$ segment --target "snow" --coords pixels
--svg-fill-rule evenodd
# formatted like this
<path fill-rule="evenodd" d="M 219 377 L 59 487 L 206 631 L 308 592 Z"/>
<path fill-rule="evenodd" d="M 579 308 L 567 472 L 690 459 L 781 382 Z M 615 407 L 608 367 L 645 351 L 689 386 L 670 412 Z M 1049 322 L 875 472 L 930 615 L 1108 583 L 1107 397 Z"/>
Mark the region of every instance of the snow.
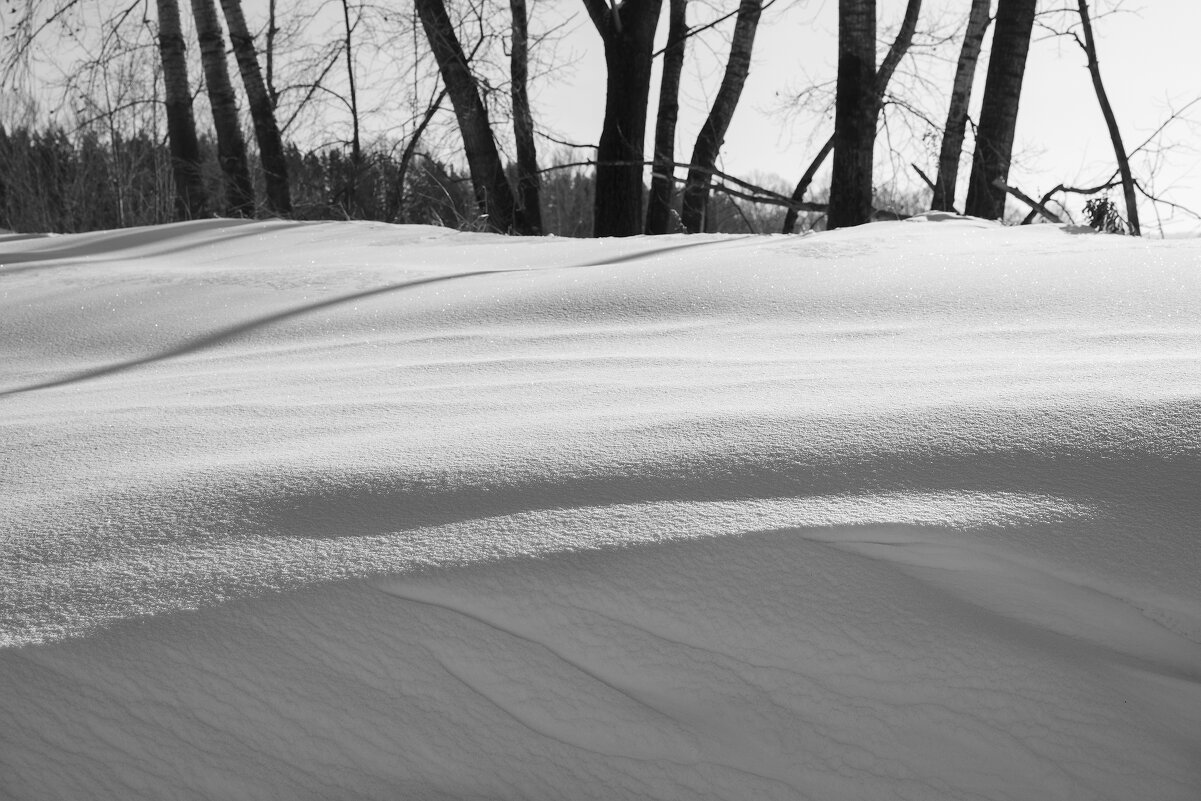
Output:
<path fill-rule="evenodd" d="M 1104 237 L 1053 225 L 1012 228 L 933 212 L 916 219 L 801 237 L 700 236 L 587 241 L 522 239 L 384 224 L 208 221 L 83 235 L 0 237 L 0 799 L 1123 799 L 1201 798 L 1201 241 Z"/>

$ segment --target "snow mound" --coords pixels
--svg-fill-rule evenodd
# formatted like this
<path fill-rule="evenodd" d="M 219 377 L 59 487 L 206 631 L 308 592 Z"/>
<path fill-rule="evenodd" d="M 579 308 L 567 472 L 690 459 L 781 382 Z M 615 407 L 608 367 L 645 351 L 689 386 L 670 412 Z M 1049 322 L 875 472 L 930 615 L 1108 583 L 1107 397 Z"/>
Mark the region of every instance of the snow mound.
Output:
<path fill-rule="evenodd" d="M 380 224 L 209 221 L 75 236 L 0 239 L 0 791 L 3 798 L 1014 799 L 1196 799 L 1201 788 L 1201 271 L 1201 243 L 1071 235 L 1059 225 L 1012 229 L 948 214 L 804 237 L 695 236 L 586 241 L 511 238 Z"/>

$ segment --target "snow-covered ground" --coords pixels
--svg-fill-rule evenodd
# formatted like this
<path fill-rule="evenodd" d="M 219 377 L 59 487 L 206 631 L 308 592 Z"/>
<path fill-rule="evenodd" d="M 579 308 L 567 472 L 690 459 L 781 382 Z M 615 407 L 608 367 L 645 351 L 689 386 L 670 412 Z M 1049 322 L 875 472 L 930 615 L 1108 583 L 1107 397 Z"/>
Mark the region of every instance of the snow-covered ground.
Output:
<path fill-rule="evenodd" d="M 0 799 L 69 799 L 961 799 L 1201 799 L 1201 240 L 1148 241 L 932 216 L 804 237 L 667 237 L 615 241 L 527 240 L 370 224 L 211 221 L 77 236 L 0 238 Z"/>

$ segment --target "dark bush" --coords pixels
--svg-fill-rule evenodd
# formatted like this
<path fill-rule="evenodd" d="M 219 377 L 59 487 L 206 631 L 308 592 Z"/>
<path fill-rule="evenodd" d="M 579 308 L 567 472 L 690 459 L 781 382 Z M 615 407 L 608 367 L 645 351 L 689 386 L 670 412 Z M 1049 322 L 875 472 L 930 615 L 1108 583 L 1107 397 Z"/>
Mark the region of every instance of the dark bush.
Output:
<path fill-rule="evenodd" d="M 1126 223 L 1118 212 L 1117 206 L 1107 194 L 1086 200 L 1084 211 L 1088 219 L 1088 223 L 1093 229 L 1103 233 L 1126 234 Z"/>

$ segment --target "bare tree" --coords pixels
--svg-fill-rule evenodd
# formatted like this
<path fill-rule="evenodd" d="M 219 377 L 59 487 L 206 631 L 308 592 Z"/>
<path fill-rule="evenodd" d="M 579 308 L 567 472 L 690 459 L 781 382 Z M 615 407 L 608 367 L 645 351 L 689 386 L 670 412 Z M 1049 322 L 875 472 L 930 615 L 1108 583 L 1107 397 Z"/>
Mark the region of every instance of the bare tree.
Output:
<path fill-rule="evenodd" d="M 275 115 L 275 105 L 260 70 L 253 37 L 248 30 L 240 0 L 220 0 L 229 31 L 231 42 L 246 93 L 259 151 L 265 182 L 267 206 L 275 213 L 284 215 L 292 212 L 287 166 L 282 139 Z"/>
<path fill-rule="evenodd" d="M 960 161 L 965 136 L 969 105 L 980 51 L 985 33 L 990 21 L 990 0 L 973 0 L 959 56 L 942 140 L 931 208 L 935 210 L 948 211 L 953 210 Z"/>
<path fill-rule="evenodd" d="M 584 0 L 585 7 L 604 44 L 607 73 L 604 123 L 597 151 L 596 188 L 594 212 L 594 236 L 635 236 L 642 230 L 643 162 L 647 109 L 651 77 L 654 36 L 663 0 L 625 0 L 620 3 L 607 4 L 602 0 Z"/>
<path fill-rule="evenodd" d="M 748 73 L 755 36 L 763 5 L 762 0 L 741 0 L 727 64 L 722 83 L 709 114 L 696 140 L 684 192 L 681 218 L 686 232 L 695 233 L 703 229 L 711 179 L 710 169 L 714 166 L 728 127 L 735 111 Z"/>
<path fill-rule="evenodd" d="M 525 0 L 510 0 L 512 27 L 510 67 L 511 93 L 517 165 L 517 205 L 516 216 L 518 232 L 527 235 L 538 235 L 542 233 L 540 190 L 540 179 L 534 135 L 534 125 L 527 91 L 528 73 L 528 20 Z"/>
<path fill-rule="evenodd" d="M 966 214 L 991 219 L 998 219 L 1004 216 L 1007 183 L 1026 61 L 1038 0 L 999 0 L 989 64 L 965 209 Z"/>
<path fill-rule="evenodd" d="M 202 64 L 218 143 L 218 160 L 225 177 L 229 213 L 235 216 L 254 217 L 255 201 L 235 95 L 229 76 L 222 31 L 213 0 L 192 0 L 191 4 L 199 41 Z"/>
<path fill-rule="evenodd" d="M 675 158 L 674 148 L 679 101 L 679 88 L 685 52 L 685 43 L 689 33 L 686 18 L 687 0 L 670 0 L 668 37 L 664 54 L 656 123 L 651 187 L 648 203 L 645 230 L 647 234 L 668 234 L 674 183 L 674 170 L 672 164 Z"/>
<path fill-rule="evenodd" d="M 430 102 L 415 129 L 406 142 L 396 168 L 396 175 L 388 196 L 388 206 L 392 211 L 391 221 L 398 222 L 404 207 L 405 193 L 405 184 L 408 177 L 410 168 L 417 154 L 417 148 L 426 130 L 446 99 L 447 92 L 444 86 Z"/>
<path fill-rule="evenodd" d="M 875 74 L 875 104 L 874 119 L 878 118 L 884 104 L 888 88 L 896 69 L 911 46 L 920 14 L 922 0 L 908 0 L 902 23 L 895 38 Z M 803 206 L 803 199 L 819 169 L 834 149 L 836 135 L 832 134 L 811 162 L 796 185 L 791 197 L 792 202 L 785 216 L 782 232 L 787 234 L 794 231 L 799 211 Z"/>
<path fill-rule="evenodd" d="M 351 112 L 352 130 L 351 148 L 352 168 L 356 173 L 360 168 L 363 160 L 362 155 L 360 121 L 358 102 L 358 95 L 355 77 L 353 46 L 353 26 L 351 20 L 349 0 L 341 0 L 344 28 L 344 50 L 346 58 L 348 89 L 348 104 Z"/>
<path fill-rule="evenodd" d="M 1116 119 L 1101 78 L 1094 36 L 1086 0 L 1078 0 L 1078 8 L 1084 36 L 1083 41 L 1077 36 L 1076 41 L 1085 51 L 1092 83 L 1110 136 L 1122 184 L 1127 213 L 1127 220 L 1131 234 L 1137 236 L 1141 235 L 1134 181 L 1131 172 L 1128 156 L 1124 147 Z"/>
<path fill-rule="evenodd" d="M 465 55 L 446 10 L 444 0 L 415 0 L 415 5 L 456 114 L 477 202 L 488 228 L 501 232 L 511 232 L 514 226 L 515 201 L 504 171 L 487 113 Z"/>
<path fill-rule="evenodd" d="M 175 214 L 177 219 L 194 219 L 204 216 L 207 200 L 202 178 L 200 152 L 187 73 L 186 46 L 183 35 L 178 0 L 157 0 L 159 49 L 162 62 L 166 117 L 175 191 Z"/>
<path fill-rule="evenodd" d="M 827 226 L 831 229 L 862 224 L 870 221 L 872 212 L 872 175 L 877 103 L 875 89 L 875 0 L 839 0 L 838 71 L 836 102 L 833 168 Z"/>

